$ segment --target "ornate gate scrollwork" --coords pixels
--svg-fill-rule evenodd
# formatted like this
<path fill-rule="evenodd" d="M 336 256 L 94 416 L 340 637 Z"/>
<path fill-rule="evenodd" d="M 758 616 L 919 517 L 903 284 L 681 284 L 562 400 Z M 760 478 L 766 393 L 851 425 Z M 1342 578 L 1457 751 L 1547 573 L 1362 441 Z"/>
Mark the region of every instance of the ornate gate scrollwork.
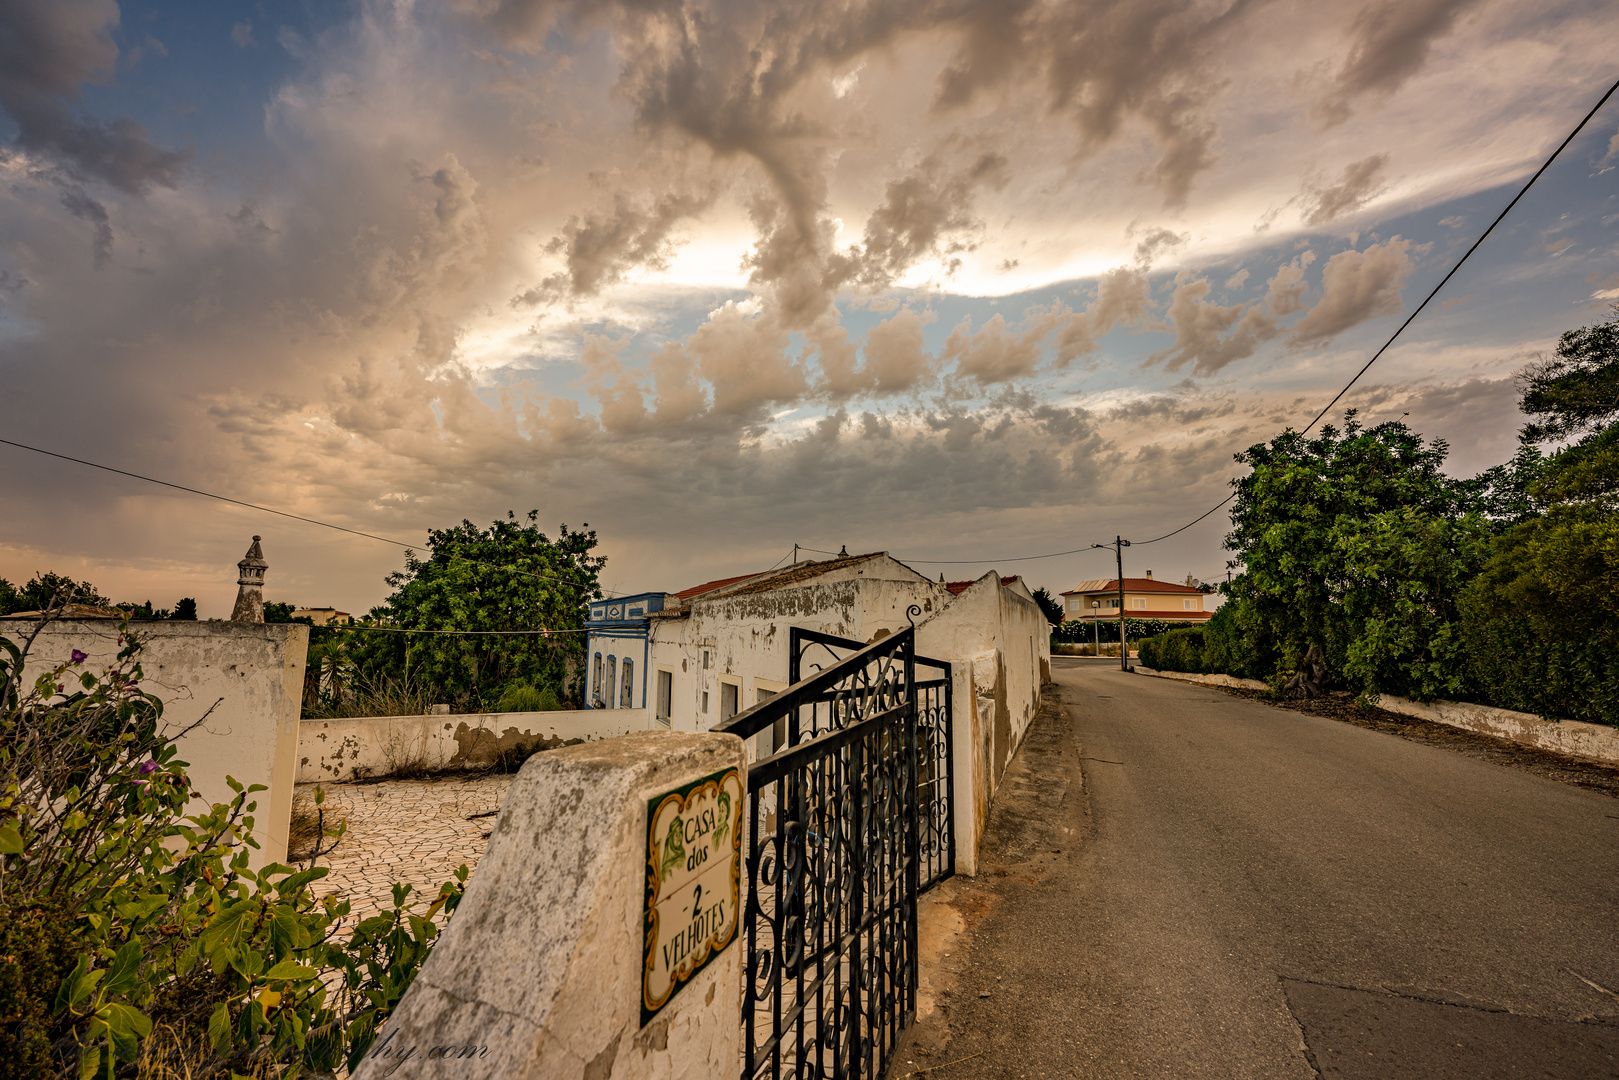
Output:
<path fill-rule="evenodd" d="M 914 625 L 870 645 L 798 628 L 791 630 L 790 687 L 717 728 L 747 738 L 786 727 L 785 743 L 749 767 L 747 809 L 749 898 L 743 913 L 747 988 L 744 1010 L 744 1078 L 855 1078 L 880 1076 L 916 1006 L 916 896 L 954 871 L 950 743 L 950 665 L 914 654 Z"/>

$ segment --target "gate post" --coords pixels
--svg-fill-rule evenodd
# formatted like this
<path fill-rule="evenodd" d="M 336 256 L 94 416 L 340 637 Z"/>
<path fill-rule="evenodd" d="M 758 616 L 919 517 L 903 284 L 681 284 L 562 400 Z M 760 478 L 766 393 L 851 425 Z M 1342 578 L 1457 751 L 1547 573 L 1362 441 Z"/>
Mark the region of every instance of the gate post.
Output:
<path fill-rule="evenodd" d="M 384 1024 L 354 1080 L 391 1078 L 647 1080 L 736 1076 L 741 1062 L 742 916 L 749 881 L 742 868 L 742 812 L 747 792 L 745 743 L 733 734 L 645 732 L 554 750 L 529 758 L 508 792 L 486 853 L 454 917 L 395 1013 Z"/>

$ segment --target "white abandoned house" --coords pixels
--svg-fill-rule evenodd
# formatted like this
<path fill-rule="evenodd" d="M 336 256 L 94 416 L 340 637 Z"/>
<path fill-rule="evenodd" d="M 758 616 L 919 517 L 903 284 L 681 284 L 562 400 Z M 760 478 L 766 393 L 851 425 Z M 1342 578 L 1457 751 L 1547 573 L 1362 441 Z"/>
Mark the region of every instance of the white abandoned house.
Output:
<path fill-rule="evenodd" d="M 959 866 L 967 872 L 994 788 L 1038 710 L 1041 684 L 1050 677 L 1049 623 L 1021 581 L 991 572 L 972 582 L 935 581 L 883 552 L 799 563 L 779 570 L 724 578 L 673 593 L 651 593 L 592 602 L 588 627 L 589 699 L 597 708 L 649 708 L 654 722 L 676 731 L 706 731 L 788 687 L 789 641 L 794 627 L 868 643 L 908 626 L 907 609 L 917 606 L 917 653 L 951 663 Z M 785 744 L 785 732 L 767 730 L 750 740 L 750 759 L 769 755 Z"/>

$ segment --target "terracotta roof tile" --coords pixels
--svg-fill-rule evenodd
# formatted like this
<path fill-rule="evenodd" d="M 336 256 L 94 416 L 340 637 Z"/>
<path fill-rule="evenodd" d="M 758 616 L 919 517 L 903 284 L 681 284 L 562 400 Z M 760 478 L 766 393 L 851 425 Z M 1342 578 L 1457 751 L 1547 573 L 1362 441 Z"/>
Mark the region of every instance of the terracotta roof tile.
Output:
<path fill-rule="evenodd" d="M 1123 586 L 1127 592 L 1157 592 L 1191 594 L 1201 594 L 1202 590 L 1176 583 L 1147 578 L 1133 578 L 1125 577 Z M 1073 589 L 1059 595 L 1085 594 L 1118 590 L 1118 579 L 1096 579 L 1081 583 Z"/>
<path fill-rule="evenodd" d="M 687 600 L 729 585 L 755 577 L 760 576 L 761 571 L 713 580 L 687 589 L 674 594 L 681 600 Z"/>
<path fill-rule="evenodd" d="M 774 574 L 769 574 L 733 590 L 727 595 L 744 595 L 773 590 L 813 579 L 835 569 L 847 567 L 885 555 L 885 551 L 828 559 L 820 562 L 808 562 L 796 564 Z"/>

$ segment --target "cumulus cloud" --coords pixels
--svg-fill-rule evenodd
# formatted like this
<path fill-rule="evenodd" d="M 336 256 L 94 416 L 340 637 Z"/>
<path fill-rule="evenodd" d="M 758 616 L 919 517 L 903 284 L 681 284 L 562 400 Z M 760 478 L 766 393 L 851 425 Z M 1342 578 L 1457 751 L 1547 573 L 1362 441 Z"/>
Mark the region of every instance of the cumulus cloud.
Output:
<path fill-rule="evenodd" d="M 1327 126 L 1335 126 L 1350 118 L 1353 101 L 1364 96 L 1386 98 L 1425 66 L 1434 42 L 1449 33 L 1460 15 L 1477 4 L 1479 0 L 1372 0 L 1356 16 L 1352 28 L 1353 44 L 1328 93 L 1315 106 L 1314 115 Z"/>
<path fill-rule="evenodd" d="M 947 274 L 960 267 L 959 253 L 971 250 L 971 242 L 963 236 L 977 224 L 970 211 L 974 192 L 979 185 L 1005 186 L 1008 160 L 996 152 L 982 154 L 969 167 L 948 174 L 931 158 L 916 171 L 887 185 L 884 203 L 868 217 L 860 253 L 862 265 L 859 275 L 862 285 L 873 288 L 885 287 L 925 256 L 936 256 L 944 262 Z"/>
<path fill-rule="evenodd" d="M 905 393 L 915 388 L 931 374 L 932 362 L 924 347 L 922 318 L 914 310 L 904 309 L 867 332 L 864 348 L 864 367 L 873 388 L 880 393 Z"/>
<path fill-rule="evenodd" d="M 549 254 L 562 254 L 567 268 L 517 297 L 519 301 L 530 305 L 566 296 L 590 296 L 622 279 L 625 273 L 637 267 L 664 269 L 674 247 L 671 234 L 682 221 L 711 206 L 715 191 L 666 193 L 643 205 L 623 191 L 616 193 L 610 210 L 571 216 L 559 235 L 544 247 Z"/>
<path fill-rule="evenodd" d="M 1145 323 L 1149 312 L 1148 279 L 1144 270 L 1138 268 L 1118 267 L 1104 274 L 1098 282 L 1096 298 L 1083 312 L 1074 313 L 1058 320 L 1060 328 L 1056 340 L 1056 358 L 1059 366 L 1065 366 L 1075 358 L 1096 352 L 1100 347 L 1100 338 L 1119 326 L 1139 326 Z"/>
<path fill-rule="evenodd" d="M 1279 268 L 1268 282 L 1265 298 L 1251 304 L 1217 305 L 1205 300 L 1212 288 L 1208 279 L 1199 277 L 1178 285 L 1165 316 L 1176 332 L 1175 342 L 1167 349 L 1152 355 L 1149 362 L 1160 363 L 1173 372 L 1191 363 L 1193 375 L 1213 375 L 1230 364 L 1251 356 L 1264 344 L 1281 334 L 1280 319 L 1301 310 L 1308 287 L 1304 280 L 1305 270 L 1316 260 L 1312 251 L 1307 250 Z"/>
<path fill-rule="evenodd" d="M 977 332 L 973 332 L 970 320 L 963 320 L 954 327 L 941 352 L 942 359 L 956 361 L 956 375 L 971 378 L 982 384 L 1002 382 L 1032 374 L 1043 357 L 1041 343 L 1053 328 L 1057 318 L 1048 313 L 1036 318 L 1034 325 L 1021 334 L 1009 331 L 1004 316 L 997 312 Z"/>
<path fill-rule="evenodd" d="M 1284 204 L 1309 160 L 1341 161 L 1274 90 L 1263 52 L 1223 47 L 1262 30 L 1289 65 L 1344 58 L 1299 54 L 1289 43 L 1324 39 L 1325 9 L 1088 0 L 1067 4 L 870 0 L 820 7 L 677 0 L 665 5 L 467 0 L 446 5 L 363 6 L 325 28 L 245 28 L 224 51 L 277 37 L 289 47 L 258 101 L 221 100 L 245 154 L 197 129 L 215 170 L 46 139 L 11 110 L 46 103 L 64 131 L 114 133 L 117 103 L 150 87 L 110 85 L 86 114 L 79 90 L 119 70 L 117 8 L 94 0 L 50 7 L 1 1 L 72 46 L 49 78 L 0 56 L 7 145 L 0 158 L 0 426 L 57 447 L 62 385 L 75 386 L 75 449 L 86 456 L 390 535 L 537 503 L 548 517 L 601 527 L 626 585 L 657 587 L 750 567 L 759 543 L 827 527 L 814 511 L 836 500 L 851 549 L 936 547 L 940 507 L 957 514 L 951 544 L 1038 533 L 1061 491 L 1104 518 L 1179 514 L 1189 499 L 1223 495 L 1232 449 L 1265 437 L 1312 383 L 1289 375 L 1287 394 L 1267 389 L 1270 366 L 1222 399 L 1163 371 L 1213 375 L 1294 334 L 1307 345 L 1399 301 L 1379 244 L 1325 269 L 1286 241 L 1258 250 L 1247 226 L 1261 209 Z M 12 570 L 19 539 L 78 553 L 111 533 L 120 558 L 156 566 L 190 559 L 220 579 L 259 522 L 168 504 L 91 477 L 68 507 L 60 474 L 0 469 L 0 574 Z M 366 559 L 280 536 L 272 559 L 279 597 L 374 603 L 396 555 Z M 1488 171 L 1501 140 L 1464 118 L 1402 110 L 1399 130 L 1377 136 L 1419 178 L 1442 146 L 1448 177 Z M 1318 183 L 1302 212 L 1352 213 L 1381 177 L 1334 174 Z M 1217 277 L 1256 297 L 1220 305 L 1197 273 L 1169 278 L 1193 254 L 1254 269 Z M 1260 158 L 1273 186 L 1260 196 L 1244 162 Z M 1550 76 L 1509 100 L 1562 91 Z M 1197 543 L 1217 547 L 1217 519 Z M 1156 371 L 1134 359 L 1156 348 Z"/>
<path fill-rule="evenodd" d="M 1397 236 L 1384 243 L 1370 245 L 1362 251 L 1351 250 L 1337 253 L 1327 260 L 1322 272 L 1323 298 L 1291 329 L 1290 340 L 1296 344 L 1318 344 L 1365 320 L 1396 313 L 1401 309 L 1400 291 L 1412 267 L 1410 241 Z"/>
<path fill-rule="evenodd" d="M 126 193 L 141 194 L 154 185 L 173 187 L 177 181 L 188 155 L 156 147 L 140 124 L 124 116 L 106 122 L 77 110 L 79 89 L 86 83 L 106 79 L 114 69 L 120 52 L 111 34 L 120 21 L 117 0 L 10 0 L 0 12 L 0 105 L 18 127 L 14 146 L 58 163 L 78 177 L 99 179 Z"/>
<path fill-rule="evenodd" d="M 1383 173 L 1388 161 L 1388 154 L 1376 154 L 1347 165 L 1336 183 L 1306 182 L 1304 193 L 1307 210 L 1304 219 L 1305 225 L 1313 226 L 1336 220 L 1359 209 L 1384 190 Z"/>

